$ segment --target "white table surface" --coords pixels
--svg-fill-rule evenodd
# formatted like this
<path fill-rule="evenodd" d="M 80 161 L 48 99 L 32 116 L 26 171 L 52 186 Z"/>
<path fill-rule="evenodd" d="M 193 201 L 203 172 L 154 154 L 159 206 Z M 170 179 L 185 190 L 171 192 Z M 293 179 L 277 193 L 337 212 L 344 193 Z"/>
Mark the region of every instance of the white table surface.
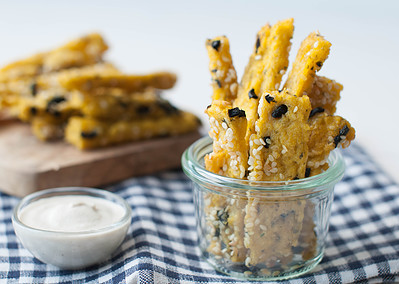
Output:
<path fill-rule="evenodd" d="M 398 72 L 399 56 L 399 1 L 272 1 L 214 1 L 208 0 L 190 1 L 37 1 L 0 1 L 0 66 L 33 53 L 55 47 L 75 37 L 94 31 L 102 32 L 111 47 L 106 57 L 127 72 L 142 73 L 158 70 L 170 70 L 178 73 L 179 81 L 175 88 L 164 95 L 180 107 L 195 112 L 205 121 L 204 109 L 209 105 L 211 93 L 208 60 L 204 44 L 206 38 L 224 34 L 230 38 L 232 57 L 240 77 L 249 57 L 258 29 L 267 22 L 274 23 L 280 19 L 295 17 L 295 28 L 292 51 L 296 51 L 301 41 L 312 31 L 317 30 L 333 43 L 330 55 L 319 74 L 334 78 L 345 86 L 338 107 L 338 114 L 348 119 L 357 130 L 357 140 L 393 178 L 399 182 L 399 110 Z M 291 62 L 295 56 L 292 52 Z"/>

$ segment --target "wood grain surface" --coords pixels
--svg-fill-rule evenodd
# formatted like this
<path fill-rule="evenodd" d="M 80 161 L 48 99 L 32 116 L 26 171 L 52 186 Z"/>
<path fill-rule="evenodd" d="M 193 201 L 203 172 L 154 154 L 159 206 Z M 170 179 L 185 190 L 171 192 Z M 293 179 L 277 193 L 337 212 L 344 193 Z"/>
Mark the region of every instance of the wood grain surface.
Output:
<path fill-rule="evenodd" d="M 154 173 L 158 171 L 180 167 L 180 161 L 183 151 L 196 140 L 200 137 L 199 133 L 195 132 L 179 136 L 161 138 L 87 151 L 81 151 L 63 141 L 53 142 L 41 142 L 34 137 L 28 125 L 16 121 L 0 122 L 0 191 L 17 196 L 24 196 L 35 191 L 48 188 L 68 186 L 78 186 L 99 187 L 131 177 Z"/>

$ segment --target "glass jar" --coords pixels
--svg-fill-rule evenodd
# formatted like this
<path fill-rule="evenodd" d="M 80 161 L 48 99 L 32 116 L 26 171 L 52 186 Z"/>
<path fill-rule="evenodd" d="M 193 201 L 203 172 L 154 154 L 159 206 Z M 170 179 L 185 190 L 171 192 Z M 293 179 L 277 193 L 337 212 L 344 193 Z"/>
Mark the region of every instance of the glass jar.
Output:
<path fill-rule="evenodd" d="M 338 151 L 332 151 L 328 159 L 329 169 L 318 175 L 302 179 L 278 182 L 241 180 L 218 175 L 206 170 L 204 166 L 204 156 L 212 151 L 212 141 L 209 137 L 205 137 L 192 144 L 184 153 L 182 157 L 182 164 L 184 172 L 193 181 L 194 202 L 195 206 L 199 246 L 205 259 L 218 270 L 232 276 L 249 280 L 281 280 L 296 277 L 313 269 L 322 259 L 328 230 L 331 204 L 333 200 L 333 189 L 336 183 L 343 177 L 345 165 L 342 157 Z"/>

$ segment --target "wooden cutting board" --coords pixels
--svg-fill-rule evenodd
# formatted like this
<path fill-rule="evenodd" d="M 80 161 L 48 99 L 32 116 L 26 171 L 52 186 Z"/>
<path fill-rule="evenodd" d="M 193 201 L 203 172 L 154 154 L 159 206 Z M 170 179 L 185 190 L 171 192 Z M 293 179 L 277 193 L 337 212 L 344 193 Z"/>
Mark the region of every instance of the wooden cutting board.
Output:
<path fill-rule="evenodd" d="M 163 170 L 176 168 L 180 167 L 181 156 L 185 149 L 201 136 L 196 132 L 174 137 L 169 137 L 137 142 L 106 148 L 87 151 L 81 151 L 62 141 L 45 143 L 37 140 L 31 132 L 29 125 L 14 121 L 0 122 L 0 190 L 9 194 L 22 197 L 35 191 L 48 188 L 68 186 L 80 186 L 97 187 L 119 181 L 130 177 L 148 174 Z"/>

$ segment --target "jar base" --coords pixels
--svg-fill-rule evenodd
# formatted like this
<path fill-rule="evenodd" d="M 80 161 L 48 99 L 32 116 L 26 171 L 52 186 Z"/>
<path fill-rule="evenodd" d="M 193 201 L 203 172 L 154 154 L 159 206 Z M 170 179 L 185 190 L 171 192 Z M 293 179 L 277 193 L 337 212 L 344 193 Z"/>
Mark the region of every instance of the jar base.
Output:
<path fill-rule="evenodd" d="M 227 264 L 221 265 L 219 260 L 212 257 L 211 258 L 207 251 L 203 253 L 203 258 L 218 271 L 224 274 L 237 278 L 245 280 L 258 281 L 277 281 L 290 279 L 295 278 L 309 272 L 315 268 L 319 264 L 323 257 L 324 253 L 322 250 L 318 255 L 310 260 L 303 262 L 300 264 L 293 265 L 289 268 L 285 270 L 280 272 L 276 271 L 267 275 L 261 272 L 252 271 L 247 267 L 243 264 Z"/>

